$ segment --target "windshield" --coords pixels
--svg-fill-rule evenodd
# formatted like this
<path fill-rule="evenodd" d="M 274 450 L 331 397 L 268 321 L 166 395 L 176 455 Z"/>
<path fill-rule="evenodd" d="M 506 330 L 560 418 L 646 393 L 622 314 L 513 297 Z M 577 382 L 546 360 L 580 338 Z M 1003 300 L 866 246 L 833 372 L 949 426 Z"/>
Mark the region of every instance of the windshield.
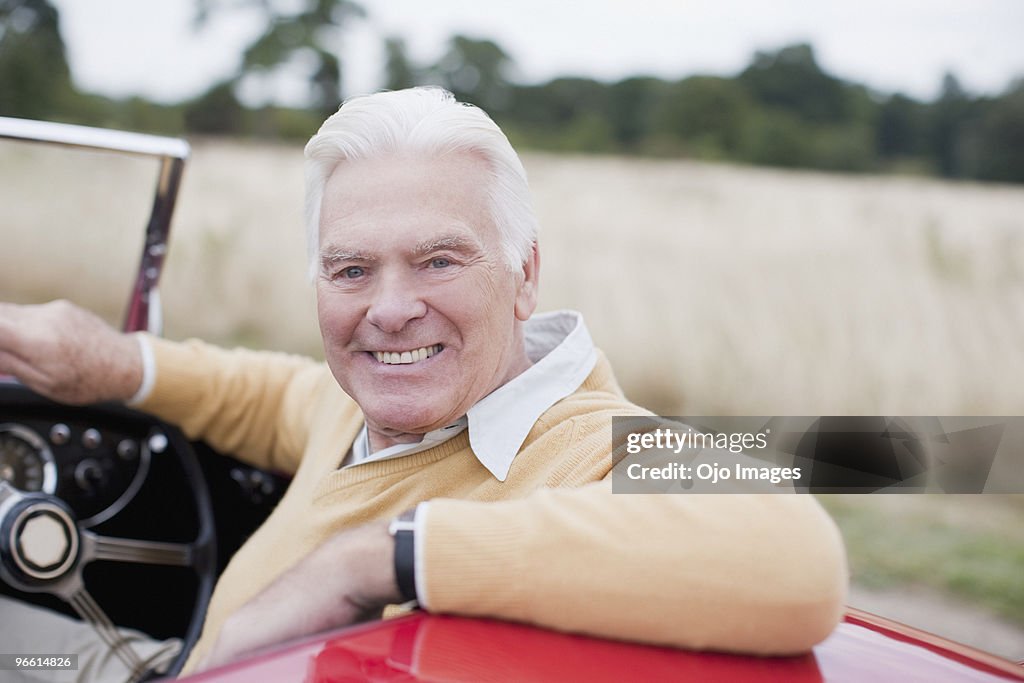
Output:
<path fill-rule="evenodd" d="M 96 312 L 114 326 L 121 327 L 137 270 L 160 163 L 153 159 L 44 144 L 0 139 L 0 301 L 19 303 L 40 303 L 63 297 Z"/>

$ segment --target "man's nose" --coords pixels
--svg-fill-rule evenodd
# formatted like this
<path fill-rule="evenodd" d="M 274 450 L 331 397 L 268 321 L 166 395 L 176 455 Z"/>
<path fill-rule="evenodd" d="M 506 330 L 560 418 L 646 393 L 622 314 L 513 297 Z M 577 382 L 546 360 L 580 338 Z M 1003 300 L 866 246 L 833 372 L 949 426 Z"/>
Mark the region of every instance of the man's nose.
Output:
<path fill-rule="evenodd" d="M 399 274 L 385 274 L 377 281 L 373 294 L 373 298 L 367 313 L 367 320 L 382 331 L 389 333 L 399 333 L 410 321 L 426 316 L 427 306 L 411 279 Z"/>

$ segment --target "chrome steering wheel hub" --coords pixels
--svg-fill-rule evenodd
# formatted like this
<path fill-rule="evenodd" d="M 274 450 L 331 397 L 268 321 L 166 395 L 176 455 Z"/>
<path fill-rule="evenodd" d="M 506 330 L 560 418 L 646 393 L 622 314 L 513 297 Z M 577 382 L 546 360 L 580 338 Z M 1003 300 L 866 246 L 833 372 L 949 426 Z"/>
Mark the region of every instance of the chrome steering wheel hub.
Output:
<path fill-rule="evenodd" d="M 10 556 L 16 566 L 26 577 L 38 581 L 48 581 L 58 579 L 67 573 L 76 564 L 80 543 L 77 526 L 69 510 L 56 502 L 44 500 L 26 500 L 10 513 L 12 517 L 8 538 L 3 541 L 10 549 Z"/>

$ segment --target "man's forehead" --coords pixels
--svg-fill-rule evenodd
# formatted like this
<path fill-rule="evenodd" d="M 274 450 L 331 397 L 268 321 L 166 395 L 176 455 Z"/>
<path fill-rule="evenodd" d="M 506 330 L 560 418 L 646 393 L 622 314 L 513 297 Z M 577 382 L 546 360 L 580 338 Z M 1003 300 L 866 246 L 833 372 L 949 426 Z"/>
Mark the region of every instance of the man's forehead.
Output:
<path fill-rule="evenodd" d="M 485 159 L 478 154 L 470 152 L 458 152 L 437 156 L 422 154 L 386 154 L 340 161 L 328 175 L 325 191 L 331 193 L 354 194 L 354 190 L 372 189 L 381 184 L 398 184 L 408 187 L 416 186 L 426 188 L 444 183 L 449 189 L 465 192 L 483 189 L 490 180 L 490 168 Z"/>
<path fill-rule="evenodd" d="M 415 202 L 462 211 L 485 210 L 488 203 L 488 190 L 491 180 L 489 171 L 484 162 L 474 156 L 463 154 L 457 154 L 438 158 L 389 156 L 340 162 L 330 175 L 324 189 L 323 210 L 335 213 L 368 212 L 382 211 L 404 202 Z"/>
<path fill-rule="evenodd" d="M 368 261 L 380 260 L 383 251 L 394 251 L 396 246 L 400 246 L 400 251 L 411 256 L 424 256 L 441 251 L 449 251 L 467 254 L 475 254 L 483 251 L 485 246 L 475 232 L 465 226 L 461 226 L 455 230 L 425 236 L 420 240 L 411 242 L 403 241 L 398 245 L 369 244 L 365 241 L 357 239 L 346 240 L 343 233 L 324 243 L 321 252 L 321 259 L 326 262 L 351 260 Z"/>
<path fill-rule="evenodd" d="M 328 253 L 365 252 L 371 249 L 423 253 L 438 249 L 478 250 L 493 243 L 497 236 L 487 191 L 489 173 L 479 157 L 467 154 L 452 154 L 440 158 L 391 156 L 342 162 L 333 172 L 326 187 L 322 205 L 320 227 L 322 256 Z"/>

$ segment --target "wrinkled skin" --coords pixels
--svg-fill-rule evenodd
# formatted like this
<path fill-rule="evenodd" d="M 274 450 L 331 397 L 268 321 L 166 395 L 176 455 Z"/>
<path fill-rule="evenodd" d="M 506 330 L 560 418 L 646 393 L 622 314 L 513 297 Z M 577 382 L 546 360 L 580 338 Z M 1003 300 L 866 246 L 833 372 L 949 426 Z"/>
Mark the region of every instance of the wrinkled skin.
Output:
<path fill-rule="evenodd" d="M 0 374 L 13 375 L 30 388 L 43 395 L 63 403 L 81 405 L 103 401 L 124 401 L 133 396 L 142 381 L 142 361 L 138 343 L 130 336 L 113 329 L 97 316 L 66 301 L 55 301 L 44 305 L 18 305 L 0 302 Z"/>
<path fill-rule="evenodd" d="M 329 178 L 322 207 L 319 273 L 316 284 L 319 320 L 328 364 L 341 386 L 358 402 L 364 413 L 373 450 L 416 439 L 461 417 L 479 400 L 529 367 L 521 328 L 536 306 L 538 260 L 536 250 L 520 269 L 509 269 L 501 250 L 499 233 L 489 214 L 486 187 L 491 175 L 484 161 L 467 153 L 436 159 L 401 157 L 344 162 Z M 439 347 L 440 353 L 408 364 L 387 364 L 375 354 Z"/>
<path fill-rule="evenodd" d="M 197 670 L 203 670 L 224 664 L 246 653 L 291 639 L 337 627 L 380 617 L 384 606 L 403 602 L 391 569 L 394 561 L 394 544 L 387 532 L 387 522 L 373 522 L 334 536 L 290 570 L 286 572 L 226 620 L 212 649 L 198 665 Z"/>

